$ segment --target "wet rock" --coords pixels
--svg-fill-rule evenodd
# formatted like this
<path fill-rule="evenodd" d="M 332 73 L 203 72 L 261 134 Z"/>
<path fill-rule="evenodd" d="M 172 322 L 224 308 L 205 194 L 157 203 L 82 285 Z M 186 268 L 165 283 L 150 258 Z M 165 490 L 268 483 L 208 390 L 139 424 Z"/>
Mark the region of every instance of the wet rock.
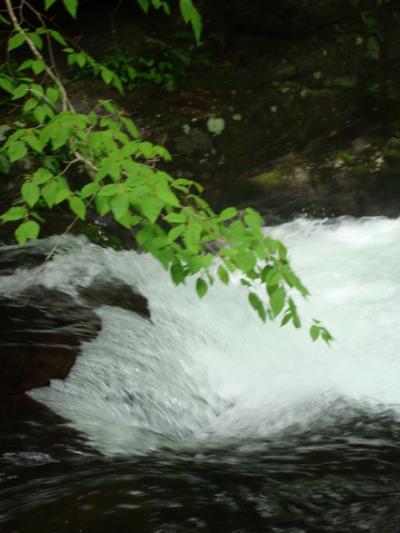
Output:
<path fill-rule="evenodd" d="M 91 307 L 98 307 L 102 305 L 117 307 L 134 312 L 146 318 L 150 318 L 150 313 L 147 299 L 137 292 L 131 286 L 116 278 L 105 278 L 98 275 L 88 287 L 81 287 L 79 290 L 80 297 Z"/>
<path fill-rule="evenodd" d="M 10 467 L 19 464 L 36 466 L 41 463 L 55 462 L 64 459 L 72 449 L 78 453 L 85 453 L 96 454 L 94 449 L 88 447 L 83 438 L 78 432 L 66 424 L 66 420 L 52 411 L 43 404 L 36 401 L 25 394 L 16 394 L 1 398 L 0 406 L 0 460 L 3 472 L 7 462 Z"/>
<path fill-rule="evenodd" d="M 40 266 L 45 261 L 48 251 L 32 245 L 27 245 L 23 247 L 0 247 L 0 275 L 5 276 L 12 275 L 18 267 L 33 268 Z"/>
<path fill-rule="evenodd" d="M 316 30 L 340 20 L 343 12 L 347 12 L 353 8 L 352 2 L 340 0 L 326 0 L 322 2 L 313 0 L 276 0 L 265 2 L 258 0 L 249 0 L 245 2 L 238 0 L 224 0 L 221 4 L 232 27 L 235 31 L 246 29 L 285 37 L 297 35 Z"/>
<path fill-rule="evenodd" d="M 103 275 L 95 278 L 89 286 L 79 288 L 80 301 L 72 296 L 61 291 L 40 286 L 31 287 L 13 297 L 0 295 L 0 396 L 22 393 L 34 388 L 48 385 L 53 378 L 63 379 L 67 376 L 80 352 L 81 343 L 95 338 L 101 329 L 101 320 L 94 310 L 102 305 L 118 307 L 134 312 L 149 320 L 150 314 L 147 299 L 121 280 Z M 0 248 L 0 276 L 12 275 L 17 267 L 33 268 L 42 264 L 49 250 L 50 243 L 43 242 L 38 245 L 27 245 L 23 247 L 8 247 Z"/>
<path fill-rule="evenodd" d="M 357 130 L 346 134 L 342 132 L 331 137 L 315 140 L 301 151 L 292 153 L 276 160 L 262 171 L 246 176 L 227 191 L 224 204 L 234 203 L 242 207 L 249 205 L 258 209 L 264 216 L 267 223 L 279 223 L 290 219 L 297 215 L 306 215 L 319 217 L 348 215 L 357 216 L 373 216 L 377 215 L 398 216 L 400 192 L 400 183 L 396 177 L 400 172 L 400 150 L 397 138 L 386 139 L 381 137 L 360 136 Z"/>
<path fill-rule="evenodd" d="M 184 155 L 189 157 L 197 153 L 206 153 L 207 151 L 212 149 L 212 141 L 207 133 L 198 128 L 194 128 L 189 130 L 186 136 L 181 136 L 176 138 L 175 141 L 176 148 L 181 151 Z"/>
<path fill-rule="evenodd" d="M 0 296 L 0 396 L 19 393 L 38 387 L 49 385 L 51 379 L 66 377 L 72 367 L 79 352 L 81 342 L 94 339 L 101 328 L 101 320 L 89 306 L 77 304 L 72 297 L 60 291 L 38 286 L 25 291 L 14 298 Z"/>

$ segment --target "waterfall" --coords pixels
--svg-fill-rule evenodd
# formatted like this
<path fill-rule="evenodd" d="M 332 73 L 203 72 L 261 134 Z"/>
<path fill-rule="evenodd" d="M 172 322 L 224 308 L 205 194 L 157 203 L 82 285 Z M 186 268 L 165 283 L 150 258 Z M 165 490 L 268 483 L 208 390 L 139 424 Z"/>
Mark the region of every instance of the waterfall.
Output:
<path fill-rule="evenodd" d="M 400 221 L 379 218 L 316 220 L 301 219 L 267 230 L 287 244 L 294 269 L 312 293 L 308 300 L 297 299 L 304 326 L 300 331 L 274 323 L 263 324 L 248 304 L 245 289 L 234 281 L 227 287 L 218 281 L 201 302 L 197 297 L 192 279 L 184 286 L 174 287 L 167 273 L 149 255 L 99 248 L 82 238 L 70 237 L 55 258 L 40 270 L 17 270 L 13 276 L 0 279 L 0 291 L 12 293 L 25 288 L 34 281 L 51 288 L 57 287 L 77 297 L 77 285 L 89 285 L 93 277 L 118 278 L 135 287 L 150 301 L 151 321 L 124 309 L 102 306 L 97 311 L 103 322 L 103 329 L 96 340 L 87 343 L 66 381 L 54 380 L 50 387 L 32 391 L 30 395 L 66 418 L 69 424 L 83 433 L 91 444 L 106 454 L 140 454 L 163 448 L 187 448 L 199 454 L 204 447 L 218 447 L 233 443 L 244 448 L 282 432 L 307 427 L 316 421 L 329 423 L 354 408 L 396 410 L 400 402 L 400 289 Z M 313 318 L 321 319 L 336 338 L 330 348 L 322 342 L 312 343 L 307 330 Z"/>

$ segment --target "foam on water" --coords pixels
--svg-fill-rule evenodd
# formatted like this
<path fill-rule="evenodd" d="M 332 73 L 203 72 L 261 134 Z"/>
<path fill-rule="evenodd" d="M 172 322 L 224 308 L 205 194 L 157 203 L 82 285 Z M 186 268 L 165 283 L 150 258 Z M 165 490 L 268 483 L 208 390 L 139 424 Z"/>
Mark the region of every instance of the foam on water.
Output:
<path fill-rule="evenodd" d="M 108 454 L 144 453 L 164 446 L 183 447 L 222 446 L 228 443 L 261 439 L 294 425 L 306 426 L 316 417 L 330 419 L 338 406 L 345 402 L 375 408 L 380 405 L 396 409 L 400 402 L 400 328 L 398 324 L 400 316 L 400 220 L 375 219 L 316 221 L 301 219 L 272 229 L 273 234 L 287 243 L 294 267 L 313 294 L 309 301 L 299 302 L 304 324 L 309 326 L 313 317 L 321 318 L 337 339 L 330 349 L 321 342 L 312 344 L 305 327 L 300 331 L 272 324 L 263 325 L 249 306 L 244 288 L 237 284 L 226 287 L 218 283 L 201 302 L 197 299 L 192 283 L 176 288 L 159 265 L 148 256 L 103 249 L 76 238 L 68 239 L 62 252 L 40 272 L 20 270 L 11 278 L 0 280 L 0 291 L 14 292 L 32 283 L 33 279 L 49 287 L 57 287 L 76 295 L 77 283 L 88 285 L 95 276 L 120 278 L 138 288 L 149 300 L 152 320 L 148 321 L 128 311 L 104 306 L 98 310 L 103 320 L 103 330 L 96 340 L 87 344 L 67 380 L 53 382 L 50 387 L 32 392 L 32 396 L 68 419 L 72 426 L 83 432 L 94 446 Z"/>

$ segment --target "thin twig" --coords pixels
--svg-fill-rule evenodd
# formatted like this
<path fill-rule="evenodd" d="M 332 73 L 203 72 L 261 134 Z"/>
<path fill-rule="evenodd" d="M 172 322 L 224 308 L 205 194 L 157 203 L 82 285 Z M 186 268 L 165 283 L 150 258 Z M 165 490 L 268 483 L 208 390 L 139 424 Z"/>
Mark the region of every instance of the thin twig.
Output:
<path fill-rule="evenodd" d="M 53 71 L 47 64 L 43 56 L 29 36 L 24 30 L 21 26 L 15 14 L 15 12 L 11 2 L 11 0 L 5 0 L 7 11 L 12 23 L 15 30 L 22 35 L 25 41 L 31 50 L 32 54 L 38 59 L 43 62 L 45 66 L 44 70 L 49 77 L 55 84 L 59 90 L 61 95 L 62 101 L 62 110 L 65 111 L 69 110 L 73 112 L 75 111 L 69 99 L 64 86 L 57 75 Z"/>

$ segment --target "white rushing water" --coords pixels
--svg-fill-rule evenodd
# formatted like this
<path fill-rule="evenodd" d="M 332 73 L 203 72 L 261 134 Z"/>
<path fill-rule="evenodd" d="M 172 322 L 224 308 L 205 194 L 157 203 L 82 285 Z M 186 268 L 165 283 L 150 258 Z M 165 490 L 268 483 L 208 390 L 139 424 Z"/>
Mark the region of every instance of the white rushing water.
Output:
<path fill-rule="evenodd" d="M 299 302 L 305 325 L 313 318 L 321 319 L 337 339 L 330 349 L 320 341 L 313 345 L 305 327 L 300 331 L 270 323 L 263 325 L 248 305 L 244 289 L 238 285 L 226 287 L 219 282 L 201 302 L 197 299 L 192 283 L 175 288 L 161 267 L 148 256 L 102 249 L 82 239 L 68 239 L 66 248 L 37 276 L 40 283 L 75 293 L 77 283 L 87 285 L 96 276 L 119 278 L 136 287 L 149 300 L 152 322 L 123 309 L 104 306 L 97 310 L 103 321 L 103 330 L 96 340 L 86 344 L 69 377 L 64 381 L 55 380 L 50 387 L 34 391 L 31 395 L 68 419 L 72 426 L 83 432 L 93 445 L 105 453 L 118 454 L 142 453 L 165 446 L 199 449 L 203 446 L 222 446 L 228 443 L 261 439 L 296 424 L 307 426 L 316 416 L 329 420 L 336 406 L 345 402 L 367 408 L 382 405 L 396 409 L 400 402 L 400 329 L 399 325 L 400 283 L 400 220 L 375 219 L 316 221 L 302 219 L 274 228 L 271 232 L 288 246 L 293 266 L 313 295 L 308 301 Z M 35 272 L 19 270 L 14 276 L 0 282 L 0 290 L 16 291 L 31 283 Z"/>

